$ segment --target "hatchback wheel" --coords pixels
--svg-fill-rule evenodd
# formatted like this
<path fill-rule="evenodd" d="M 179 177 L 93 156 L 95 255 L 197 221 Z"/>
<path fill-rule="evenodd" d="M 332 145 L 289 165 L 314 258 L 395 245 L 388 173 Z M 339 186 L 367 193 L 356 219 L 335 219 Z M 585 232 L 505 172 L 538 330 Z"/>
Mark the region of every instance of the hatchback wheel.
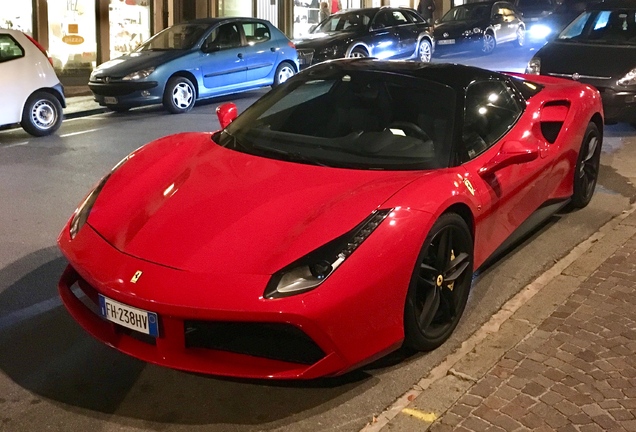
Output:
<path fill-rule="evenodd" d="M 186 113 L 192 109 L 196 101 L 196 90 L 193 83 L 188 78 L 178 76 L 170 79 L 167 84 L 164 92 L 163 101 L 164 108 L 174 114 Z"/>
<path fill-rule="evenodd" d="M 63 112 L 61 104 L 57 98 L 51 94 L 46 92 L 38 91 L 31 95 L 27 100 L 22 113 L 21 126 L 25 131 L 34 136 L 44 136 L 50 134 L 59 129 L 63 119 Z"/>
<path fill-rule="evenodd" d="M 290 63 L 286 62 L 281 62 L 278 66 L 275 73 L 274 82 L 272 87 L 276 87 L 286 81 L 290 78 L 296 73 L 294 67 Z"/>

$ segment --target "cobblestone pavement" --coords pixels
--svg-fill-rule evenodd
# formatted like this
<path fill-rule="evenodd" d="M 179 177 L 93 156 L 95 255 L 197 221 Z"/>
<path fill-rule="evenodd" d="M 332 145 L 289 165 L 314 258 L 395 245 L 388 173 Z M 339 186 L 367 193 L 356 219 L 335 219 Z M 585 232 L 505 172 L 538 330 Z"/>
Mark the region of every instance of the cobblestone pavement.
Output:
<path fill-rule="evenodd" d="M 394 408 L 390 420 L 376 427 L 372 423 L 364 430 L 401 431 L 557 431 L 561 432 L 636 431 L 636 214 L 632 214 L 608 229 L 605 238 L 591 241 L 590 248 L 557 274 L 554 279 L 491 334 L 447 370 L 444 376 L 424 384 L 420 382 L 406 404 Z"/>

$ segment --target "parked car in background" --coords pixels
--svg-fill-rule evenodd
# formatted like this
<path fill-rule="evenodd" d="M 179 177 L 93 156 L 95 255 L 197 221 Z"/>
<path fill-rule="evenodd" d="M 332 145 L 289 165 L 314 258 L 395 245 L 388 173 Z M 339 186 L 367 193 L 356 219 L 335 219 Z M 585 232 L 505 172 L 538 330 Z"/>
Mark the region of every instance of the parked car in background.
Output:
<path fill-rule="evenodd" d="M 0 28 L 0 92 L 1 96 L 0 111 L 0 126 L 20 123 L 24 130 L 33 136 L 44 136 L 52 133 L 60 127 L 63 119 L 63 109 L 66 105 L 63 88 L 43 47 L 31 37 L 19 31 Z"/>
<path fill-rule="evenodd" d="M 512 3 L 505 1 L 488 1 L 466 4 L 452 8 L 439 20 L 435 22 L 434 31 L 437 54 L 442 54 L 449 51 L 478 49 L 484 54 L 490 54 L 500 43 L 511 42 L 523 47 L 525 40 L 525 25 L 521 16 Z"/>
<path fill-rule="evenodd" d="M 524 13 L 524 19 L 527 26 L 527 39 L 529 43 L 545 43 L 546 41 L 555 37 L 575 18 L 588 7 L 598 3 L 603 0 L 563 0 L 556 7 L 552 13 L 542 18 L 535 20 L 527 20 Z"/>
<path fill-rule="evenodd" d="M 621 0 L 609 0 L 589 7 L 573 21 L 554 39 L 541 48 L 530 61 L 527 69 L 528 73 L 568 78 L 594 86 L 599 90 L 603 101 L 606 122 L 626 121 L 632 123 L 636 122 L 636 2 Z"/>
<path fill-rule="evenodd" d="M 275 86 L 285 81 L 298 71 L 297 54 L 293 43 L 279 30 L 266 20 L 251 18 L 212 18 L 196 20 L 172 26 L 160 32 L 141 45 L 132 53 L 106 62 L 94 70 L 90 77 L 89 86 L 99 104 L 116 111 L 126 111 L 132 107 L 160 103 L 171 113 L 183 113 L 191 110 L 197 100 L 243 91 L 265 86 Z"/>
<path fill-rule="evenodd" d="M 549 16 L 554 12 L 557 7 L 557 0 L 514 0 L 514 4 L 517 10 L 522 14 L 523 20 L 527 27 L 529 28 L 531 24 Z"/>
<path fill-rule="evenodd" d="M 434 42 L 430 25 L 412 9 L 387 7 L 372 8 L 341 11 L 332 15 L 313 29 L 307 37 L 294 41 L 298 50 L 301 69 L 327 60 L 350 57 L 366 57 L 370 56 L 382 59 L 412 59 L 424 62 L 430 61 L 434 48 Z"/>

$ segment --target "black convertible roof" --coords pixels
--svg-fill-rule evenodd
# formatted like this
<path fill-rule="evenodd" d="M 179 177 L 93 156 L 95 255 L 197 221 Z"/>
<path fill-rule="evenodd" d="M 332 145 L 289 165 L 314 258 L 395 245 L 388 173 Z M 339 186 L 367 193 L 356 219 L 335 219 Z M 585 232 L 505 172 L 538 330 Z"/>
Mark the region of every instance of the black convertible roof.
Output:
<path fill-rule="evenodd" d="M 508 76 L 501 73 L 470 66 L 446 63 L 435 64 L 403 61 L 390 61 L 365 58 L 361 59 L 343 59 L 322 63 L 307 69 L 305 73 L 321 74 L 325 72 L 337 70 L 344 72 L 349 71 L 371 71 L 391 73 L 423 78 L 455 88 L 465 88 L 472 82 L 476 80 L 484 80 L 496 78 L 507 78 Z"/>

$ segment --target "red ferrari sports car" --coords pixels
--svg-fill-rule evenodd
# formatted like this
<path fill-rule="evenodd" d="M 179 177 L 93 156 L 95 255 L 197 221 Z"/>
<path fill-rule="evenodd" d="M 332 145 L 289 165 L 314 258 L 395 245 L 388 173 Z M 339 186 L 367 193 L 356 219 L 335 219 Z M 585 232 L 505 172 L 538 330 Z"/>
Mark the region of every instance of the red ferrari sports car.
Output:
<path fill-rule="evenodd" d="M 238 117 L 231 103 L 217 110 L 223 130 L 213 133 L 184 133 L 159 139 L 131 153 L 100 181 L 79 206 L 58 238 L 58 245 L 70 263 L 59 282 L 59 292 L 70 314 L 94 337 L 123 352 L 146 361 L 178 369 L 218 375 L 255 378 L 302 379 L 338 375 L 369 362 L 405 344 L 419 350 L 431 350 L 442 344 L 455 329 L 467 302 L 473 273 L 491 256 L 563 206 L 584 207 L 592 198 L 599 168 L 603 126 L 601 99 L 595 88 L 552 77 L 503 74 L 465 66 L 353 59 L 313 66 L 267 94 Z"/>

